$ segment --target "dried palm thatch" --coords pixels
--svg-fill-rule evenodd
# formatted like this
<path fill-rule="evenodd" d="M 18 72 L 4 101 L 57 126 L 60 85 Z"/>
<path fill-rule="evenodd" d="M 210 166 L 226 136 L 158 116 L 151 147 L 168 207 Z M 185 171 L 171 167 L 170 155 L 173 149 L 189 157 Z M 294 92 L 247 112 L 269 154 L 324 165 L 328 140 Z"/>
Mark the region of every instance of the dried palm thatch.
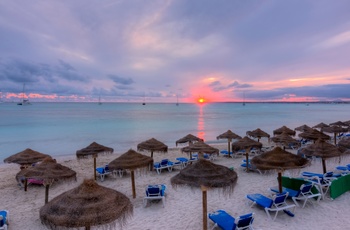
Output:
<path fill-rule="evenodd" d="M 55 181 L 67 181 L 76 180 L 76 172 L 73 170 L 67 167 L 57 163 L 55 159 L 49 158 L 45 158 L 41 163 L 31 167 L 21 170 L 16 176 L 18 182 L 21 178 L 25 178 L 25 191 L 26 189 L 27 179 L 31 178 L 39 180 L 43 180 L 45 187 L 45 203 L 49 202 L 48 201 L 48 196 L 50 184 L 51 184 Z"/>
<path fill-rule="evenodd" d="M 178 144 L 183 144 L 187 143 L 192 144 L 192 143 L 200 141 L 203 142 L 204 140 L 191 134 L 189 134 L 185 136 L 176 141 L 176 146 L 178 146 Z"/>
<path fill-rule="evenodd" d="M 331 126 L 350 126 L 346 123 L 341 121 L 336 121 L 338 122 L 330 123 Z"/>
<path fill-rule="evenodd" d="M 131 172 L 131 178 L 132 188 L 133 198 L 136 198 L 135 180 L 134 175 L 134 171 L 137 169 L 142 169 L 153 168 L 153 158 L 151 157 L 146 156 L 131 149 L 119 157 L 115 159 L 108 164 L 109 169 L 113 171 L 114 170 L 129 169 Z"/>
<path fill-rule="evenodd" d="M 114 150 L 113 148 L 107 147 L 102 145 L 95 142 L 92 142 L 90 145 L 80 150 L 77 150 L 76 153 L 77 158 L 80 159 L 86 158 L 93 157 L 94 161 L 93 169 L 94 171 L 94 178 L 96 181 L 96 158 L 101 154 L 112 154 Z"/>
<path fill-rule="evenodd" d="M 320 129 L 325 127 L 329 127 L 330 126 L 322 122 L 312 127 L 313 128 L 319 128 Z"/>
<path fill-rule="evenodd" d="M 246 136 L 245 137 L 236 142 L 232 143 L 232 150 L 238 151 L 242 150 L 246 150 L 246 154 L 245 152 L 246 158 L 246 162 L 248 162 L 249 162 L 249 151 L 253 148 L 257 148 L 261 149 L 262 147 L 262 143 L 256 141 L 251 139 Z M 246 172 L 249 172 L 249 167 L 248 163 L 246 165 Z"/>
<path fill-rule="evenodd" d="M 181 186 L 200 187 L 202 191 L 203 219 L 203 229 L 207 229 L 207 188 L 221 188 L 223 192 L 228 193 L 233 192 L 234 187 L 236 184 L 238 178 L 236 172 L 224 166 L 215 164 L 209 161 L 203 159 L 199 159 L 196 163 L 188 166 L 182 170 L 178 174 L 171 178 L 171 183 L 173 187 Z"/>
<path fill-rule="evenodd" d="M 299 141 L 293 138 L 289 135 L 287 133 L 283 132 L 282 134 L 272 137 L 271 139 L 273 142 L 282 144 L 285 150 L 285 146 L 289 146 L 290 144 L 293 145 L 298 145 L 299 143 Z"/>
<path fill-rule="evenodd" d="M 84 227 L 89 230 L 91 226 L 96 226 L 103 225 L 104 229 L 115 229 L 118 222 L 122 227 L 128 218 L 133 214 L 133 207 L 128 197 L 118 191 L 98 185 L 94 180 L 90 179 L 85 181 L 77 187 L 63 193 L 53 199 L 40 209 L 40 219 L 42 223 L 51 229 L 74 228 Z"/>
<path fill-rule="evenodd" d="M 25 149 L 25 150 L 15 154 L 9 157 L 4 159 L 4 162 L 7 163 L 16 163 L 22 165 L 30 165 L 41 161 L 46 158 L 51 157 L 50 155 L 44 154 L 37 151 L 35 151 L 29 148 Z"/>
<path fill-rule="evenodd" d="M 341 157 L 342 153 L 339 149 L 339 148 L 321 139 L 319 139 L 314 143 L 309 145 L 301 149 L 300 148 L 299 154 L 303 154 L 307 156 L 311 156 L 318 157 L 322 159 L 323 171 L 325 173 L 327 172 L 326 169 L 325 159 L 336 157 Z"/>
<path fill-rule="evenodd" d="M 270 138 L 270 135 L 266 132 L 262 130 L 259 128 L 256 129 L 252 131 L 247 131 L 246 134 L 248 136 L 250 136 L 254 138 L 258 138 L 258 143 L 262 137 L 265 137 Z"/>
<path fill-rule="evenodd" d="M 338 142 L 338 146 L 344 147 L 345 148 L 350 149 L 350 137 L 347 137 L 342 139 Z"/>
<path fill-rule="evenodd" d="M 198 151 L 199 157 L 202 157 L 204 153 L 211 154 L 219 154 L 219 149 L 213 147 L 203 142 L 197 142 L 188 146 L 181 148 L 181 151 L 186 153 L 190 153 L 190 158 L 192 158 L 192 156 L 191 154 Z"/>
<path fill-rule="evenodd" d="M 145 141 L 138 144 L 137 146 L 137 150 L 140 151 L 149 151 L 151 152 L 151 156 L 153 159 L 153 152 L 161 152 L 166 153 L 168 150 L 168 146 L 154 138 L 152 138 L 150 139 Z"/>
<path fill-rule="evenodd" d="M 306 139 L 311 140 L 315 140 L 313 141 L 320 139 L 325 140 L 329 140 L 330 138 L 331 137 L 315 129 L 312 129 L 312 130 L 304 132 L 299 134 L 298 136 L 303 138 Z"/>
<path fill-rule="evenodd" d="M 312 129 L 312 128 L 305 124 L 300 126 L 299 126 L 294 129 L 294 130 L 302 132 L 304 132 Z"/>
<path fill-rule="evenodd" d="M 273 135 L 278 135 L 283 133 L 284 132 L 288 134 L 288 135 L 295 136 L 296 132 L 295 131 L 291 129 L 286 126 L 283 126 L 273 131 Z"/>
<path fill-rule="evenodd" d="M 336 125 L 331 126 L 322 128 L 321 129 L 322 132 L 330 133 L 334 133 L 334 145 L 336 145 L 337 135 L 337 134 L 345 132 L 349 131 L 348 130 L 348 128 L 343 128 L 342 126 Z"/>
<path fill-rule="evenodd" d="M 230 144 L 233 139 L 242 139 L 242 137 L 234 133 L 230 130 L 227 131 L 223 133 L 218 136 L 217 135 L 217 140 L 222 139 L 227 139 L 228 141 L 228 155 L 229 157 L 231 152 L 230 148 Z"/>
<path fill-rule="evenodd" d="M 281 182 L 282 178 L 282 173 L 284 170 L 297 169 L 305 167 L 309 165 L 310 163 L 307 159 L 289 152 L 284 150 L 279 147 L 277 147 L 272 150 L 261 154 L 261 155 L 253 157 L 251 160 L 251 164 L 261 170 L 277 170 L 278 172 L 279 191 L 282 192 L 282 186 Z"/>

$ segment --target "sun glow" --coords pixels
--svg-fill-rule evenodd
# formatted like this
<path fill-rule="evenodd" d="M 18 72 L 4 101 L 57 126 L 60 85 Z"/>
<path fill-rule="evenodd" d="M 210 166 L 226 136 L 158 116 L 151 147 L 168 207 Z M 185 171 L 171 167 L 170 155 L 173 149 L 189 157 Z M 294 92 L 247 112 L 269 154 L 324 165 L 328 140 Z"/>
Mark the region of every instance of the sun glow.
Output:
<path fill-rule="evenodd" d="M 205 103 L 206 101 L 207 100 L 201 97 L 199 98 L 198 98 L 197 102 L 201 104 Z"/>

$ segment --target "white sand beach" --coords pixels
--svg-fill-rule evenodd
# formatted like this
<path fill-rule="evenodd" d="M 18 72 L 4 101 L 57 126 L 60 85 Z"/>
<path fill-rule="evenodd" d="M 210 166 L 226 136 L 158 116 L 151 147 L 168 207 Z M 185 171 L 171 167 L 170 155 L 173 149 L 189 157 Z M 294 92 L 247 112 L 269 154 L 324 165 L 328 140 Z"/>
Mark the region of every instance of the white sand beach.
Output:
<path fill-rule="evenodd" d="M 245 195 L 251 193 L 258 193 L 269 195 L 269 188 L 277 185 L 277 173 L 271 172 L 261 175 L 255 172 L 246 173 L 240 166 L 243 157 L 229 159 L 219 156 L 212 162 L 234 168 L 238 175 L 238 181 L 234 191 L 230 196 L 226 196 L 214 189 L 208 190 L 208 212 L 223 209 L 235 217 L 251 212 L 255 212 L 255 219 L 253 225 L 255 230 L 270 229 L 347 229 L 350 224 L 349 214 L 350 210 L 350 193 L 346 193 L 334 200 L 329 199 L 329 195 L 318 203 L 314 201 L 307 204 L 305 208 L 296 207 L 295 216 L 291 217 L 281 211 L 275 221 L 270 220 L 263 209 L 256 206 L 250 207 Z M 99 179 L 98 184 L 120 191 L 129 197 L 134 207 L 133 215 L 122 229 L 127 230 L 147 229 L 151 230 L 178 229 L 202 229 L 202 195 L 200 189 L 192 189 L 183 187 L 173 188 L 170 183 L 170 178 L 180 171 L 176 169 L 171 172 L 165 170 L 159 175 L 154 171 L 143 174 L 136 173 L 135 177 L 136 185 L 136 199 L 132 199 L 130 172 L 121 177 L 108 176 L 102 183 Z M 39 210 L 44 204 L 45 190 L 43 186 L 29 185 L 27 192 L 19 188 L 15 179 L 15 175 L 19 170 L 19 165 L 13 164 L 2 164 L 0 168 L 1 178 L 1 196 L 0 209 L 5 209 L 9 211 L 9 229 L 15 230 L 32 229 L 48 229 L 41 224 L 39 217 Z M 56 183 L 50 188 L 49 199 L 50 200 L 63 192 L 80 185 L 84 178 L 91 178 L 93 174 L 93 159 L 76 160 L 75 156 L 69 157 L 57 157 L 57 162 L 71 168 L 77 172 L 77 182 L 69 183 Z M 166 203 L 164 209 L 161 203 L 149 203 L 147 207 L 143 207 L 144 188 L 149 184 L 159 184 L 162 183 L 167 184 Z M 165 158 L 174 161 L 176 157 L 187 156 L 180 152 L 180 148 L 175 148 L 165 154 L 159 153 L 154 154 L 155 161 Z M 111 155 L 98 156 L 97 161 L 97 166 L 103 166 L 122 154 L 118 152 Z M 322 173 L 321 161 L 316 161 L 310 166 L 301 170 Z M 333 169 L 340 163 L 337 161 L 331 160 L 326 162 L 328 171 Z M 228 144 L 222 144 L 215 146 L 224 150 Z M 208 219 L 209 229 L 214 225 Z M 293 176 L 296 175 L 300 172 L 293 172 Z M 350 162 L 341 162 L 343 165 Z M 96 227 L 91 229 L 104 229 Z M 292 199 L 287 201 L 292 204 Z M 292 175 L 287 173 L 284 175 Z"/>

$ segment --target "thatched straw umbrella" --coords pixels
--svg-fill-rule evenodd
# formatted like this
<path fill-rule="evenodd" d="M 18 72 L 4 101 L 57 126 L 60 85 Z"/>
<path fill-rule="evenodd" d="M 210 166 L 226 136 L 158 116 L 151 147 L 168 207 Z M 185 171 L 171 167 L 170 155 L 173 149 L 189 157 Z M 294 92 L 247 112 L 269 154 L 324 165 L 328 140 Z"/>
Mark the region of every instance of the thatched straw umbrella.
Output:
<path fill-rule="evenodd" d="M 190 158 L 192 158 L 192 153 L 196 152 L 198 153 L 198 157 L 203 157 L 204 152 L 205 153 L 210 154 L 219 154 L 219 149 L 213 147 L 203 142 L 197 142 L 182 148 L 181 149 L 182 152 L 190 153 Z"/>
<path fill-rule="evenodd" d="M 344 127 L 350 126 L 346 123 L 341 121 L 338 121 L 336 122 L 328 124 L 331 126 L 346 126 Z"/>
<path fill-rule="evenodd" d="M 262 147 L 262 143 L 256 141 L 251 139 L 246 136 L 245 137 L 236 142 L 232 143 L 232 150 L 238 151 L 240 150 L 244 150 L 246 151 L 245 156 L 246 154 L 246 172 L 249 172 L 249 151 L 253 148 L 257 148 L 261 149 Z"/>
<path fill-rule="evenodd" d="M 313 130 L 306 131 L 304 132 L 299 134 L 298 136 L 303 138 L 306 139 L 315 141 L 319 139 L 325 140 L 329 140 L 330 138 L 331 137 L 315 129 L 311 129 Z"/>
<path fill-rule="evenodd" d="M 114 150 L 113 148 L 107 147 L 102 145 L 95 142 L 93 142 L 88 146 L 80 150 L 77 150 L 76 153 L 77 158 L 80 159 L 86 158 L 93 157 L 94 161 L 94 166 L 93 164 L 94 170 L 94 178 L 96 181 L 96 157 L 97 159 L 98 155 L 105 154 L 112 154 Z"/>
<path fill-rule="evenodd" d="M 17 181 L 24 177 L 25 181 L 25 192 L 27 189 L 27 179 L 32 178 L 38 180 L 42 180 L 45 187 L 45 203 L 48 203 L 49 189 L 50 185 L 55 181 L 67 181 L 76 180 L 76 172 L 73 170 L 67 167 L 57 163 L 55 159 L 49 158 L 45 158 L 41 163 L 34 166 L 35 167 L 30 167 L 22 170 L 16 175 Z"/>
<path fill-rule="evenodd" d="M 224 166 L 215 164 L 209 161 L 200 159 L 196 163 L 192 164 L 181 170 L 178 174 L 171 178 L 171 183 L 173 187 L 181 186 L 200 187 L 202 191 L 203 213 L 203 229 L 207 230 L 207 188 L 221 188 L 224 193 L 232 193 L 238 178 L 236 172 Z"/>
<path fill-rule="evenodd" d="M 322 122 L 318 124 L 312 127 L 312 128 L 316 129 L 314 128 L 318 128 L 321 129 L 325 127 L 329 127 L 330 126 Z"/>
<path fill-rule="evenodd" d="M 161 152 L 166 153 L 168 150 L 168 146 L 154 138 L 152 138 L 148 140 L 140 143 L 137 146 L 137 150 L 140 151 L 149 151 L 151 152 L 151 156 L 153 159 L 153 152 Z"/>
<path fill-rule="evenodd" d="M 200 141 L 203 142 L 204 140 L 191 134 L 189 134 L 185 136 L 176 141 L 176 146 L 178 146 L 178 144 L 182 144 L 187 143 L 192 144 L 192 143 Z"/>
<path fill-rule="evenodd" d="M 37 151 L 35 151 L 29 148 L 28 148 L 23 151 L 22 151 L 4 159 L 4 162 L 7 163 L 16 163 L 21 165 L 22 167 L 34 164 L 35 163 L 39 162 L 46 158 L 51 157 L 50 155 L 44 154 Z"/>
<path fill-rule="evenodd" d="M 131 171 L 131 178 L 132 188 L 133 198 L 136 198 L 135 180 L 134 173 L 135 170 L 145 168 L 143 169 L 153 168 L 153 158 L 151 157 L 146 156 L 131 149 L 112 161 L 108 164 L 109 169 L 113 171 L 113 170 L 128 169 Z"/>
<path fill-rule="evenodd" d="M 283 132 L 282 134 L 272 137 L 271 140 L 276 143 L 279 143 L 283 145 L 283 149 L 285 149 L 285 146 L 289 146 L 289 144 L 291 144 L 295 145 L 295 144 L 299 145 L 299 141 L 293 138 L 289 135 L 287 133 Z"/>
<path fill-rule="evenodd" d="M 50 229 L 65 228 L 78 228 L 85 227 L 86 230 L 89 230 L 91 226 L 97 226 L 104 225 L 102 229 L 115 229 L 118 222 L 122 227 L 128 218 L 133 214 L 133 207 L 128 197 L 118 191 L 98 185 L 93 179 L 85 180 L 82 184 L 77 187 L 63 193 L 53 199 L 40 209 L 40 221 Z"/>
<path fill-rule="evenodd" d="M 294 130 L 302 132 L 308 131 L 313 129 L 312 128 L 305 124 L 300 126 L 299 126 L 294 129 Z"/>
<path fill-rule="evenodd" d="M 341 126 L 336 125 L 332 125 L 332 126 L 322 128 L 321 131 L 323 132 L 330 133 L 334 133 L 334 145 L 336 145 L 337 135 L 339 133 L 347 132 L 348 130 L 348 128 L 344 128 Z"/>
<path fill-rule="evenodd" d="M 273 131 L 273 135 L 278 135 L 283 133 L 284 132 L 288 134 L 288 135 L 295 136 L 296 132 L 295 131 L 291 129 L 286 126 L 283 126 Z"/>
<path fill-rule="evenodd" d="M 347 149 L 350 149 L 350 137 L 347 137 L 342 139 L 338 142 L 338 146 L 343 147 Z"/>
<path fill-rule="evenodd" d="M 343 154 L 342 153 L 337 147 L 319 138 L 316 142 L 301 149 L 298 154 L 303 154 L 307 156 L 311 156 L 320 157 L 322 160 L 323 172 L 325 173 L 327 172 L 326 167 L 325 159 L 326 159 L 334 157 L 339 157 Z"/>
<path fill-rule="evenodd" d="M 350 126 L 350 120 L 342 122 L 348 126 Z"/>
<path fill-rule="evenodd" d="M 227 131 L 223 133 L 218 136 L 217 135 L 217 140 L 222 139 L 227 139 L 228 141 L 228 155 L 230 158 L 230 151 L 231 153 L 230 147 L 230 143 L 231 143 L 233 139 L 242 139 L 242 137 L 234 133 L 230 130 Z"/>
<path fill-rule="evenodd" d="M 261 155 L 253 157 L 251 160 L 251 164 L 252 164 L 256 167 L 261 170 L 277 170 L 278 174 L 279 192 L 282 193 L 282 174 L 284 170 L 295 169 L 303 168 L 309 165 L 311 163 L 307 159 L 284 150 L 279 147 L 276 147 L 272 150 L 261 154 Z"/>
<path fill-rule="evenodd" d="M 270 138 L 270 135 L 266 132 L 262 130 L 259 128 L 256 129 L 252 131 L 247 131 L 246 134 L 248 136 L 250 136 L 254 138 L 258 138 L 258 143 L 262 137 L 265 137 Z"/>

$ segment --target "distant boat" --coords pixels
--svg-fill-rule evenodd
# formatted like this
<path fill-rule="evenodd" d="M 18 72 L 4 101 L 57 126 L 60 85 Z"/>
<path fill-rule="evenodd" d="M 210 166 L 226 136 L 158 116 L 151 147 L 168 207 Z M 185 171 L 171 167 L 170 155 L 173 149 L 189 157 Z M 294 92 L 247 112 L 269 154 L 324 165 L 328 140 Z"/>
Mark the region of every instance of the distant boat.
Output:
<path fill-rule="evenodd" d="M 176 106 L 179 106 L 178 98 L 178 94 L 177 96 L 177 99 Z"/>
<path fill-rule="evenodd" d="M 143 101 L 142 105 L 146 105 L 145 100 L 145 96 L 144 94 Z"/>
<path fill-rule="evenodd" d="M 22 101 L 18 102 L 17 105 L 31 105 L 31 104 L 28 99 L 24 99 L 25 92 L 24 94 L 25 90 L 25 84 L 23 84 L 22 99 Z"/>
<path fill-rule="evenodd" d="M 243 101 L 242 105 L 245 106 L 245 92 L 243 92 Z"/>
<path fill-rule="evenodd" d="M 102 105 L 101 98 L 99 94 L 98 105 Z"/>
<path fill-rule="evenodd" d="M 0 92 L 0 103 L 3 103 L 2 98 L 2 92 Z"/>

